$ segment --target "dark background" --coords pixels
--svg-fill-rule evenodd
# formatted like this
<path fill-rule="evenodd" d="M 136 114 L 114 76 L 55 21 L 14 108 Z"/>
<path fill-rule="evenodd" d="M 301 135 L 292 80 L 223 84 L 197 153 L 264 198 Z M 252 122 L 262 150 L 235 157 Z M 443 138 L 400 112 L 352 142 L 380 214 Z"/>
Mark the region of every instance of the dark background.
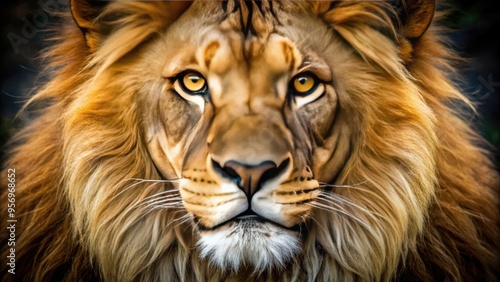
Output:
<path fill-rule="evenodd" d="M 41 62 L 39 58 L 40 51 L 45 47 L 44 38 L 48 37 L 45 31 L 58 20 L 42 11 L 48 9 L 55 12 L 64 10 L 64 0 L 2 0 L 0 19 L 0 144 L 0 161 L 4 151 L 3 147 L 8 138 L 25 120 L 26 114 L 16 118 L 17 112 L 36 84 L 37 77 L 40 77 Z M 500 54 L 500 24 L 499 20 L 500 14 L 493 6 L 492 1 L 482 0 L 449 0 L 446 9 L 452 8 L 452 12 L 446 20 L 446 25 L 455 30 L 449 34 L 455 49 L 459 51 L 462 56 L 471 60 L 462 68 L 463 78 L 459 82 L 462 87 L 470 96 L 472 101 L 478 105 L 479 116 L 470 119 L 484 136 L 496 149 L 500 151 L 500 69 L 498 65 Z M 498 159 L 498 152 L 494 155 Z"/>

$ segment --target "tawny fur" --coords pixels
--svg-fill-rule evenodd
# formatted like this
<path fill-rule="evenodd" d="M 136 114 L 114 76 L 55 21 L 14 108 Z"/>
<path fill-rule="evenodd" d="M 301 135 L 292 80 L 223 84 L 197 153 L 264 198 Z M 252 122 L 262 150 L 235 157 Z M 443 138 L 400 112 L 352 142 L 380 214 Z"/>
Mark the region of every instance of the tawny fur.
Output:
<path fill-rule="evenodd" d="M 497 194 L 500 182 L 481 140 L 457 109 L 456 104 L 471 105 L 470 101 L 452 82 L 457 72 L 451 63 L 459 58 L 444 46 L 439 25 L 433 25 L 415 44 L 408 42 L 400 30 L 393 10 L 386 2 L 337 2 L 334 8 L 315 2 L 311 9 L 346 43 L 338 48 L 355 61 L 345 63 L 346 73 L 338 79 L 351 80 L 353 87 L 340 96 L 343 112 L 338 122 L 351 125 L 351 154 L 341 172 L 321 171 L 338 185 L 358 185 L 360 189 L 339 190 L 338 194 L 373 212 L 369 214 L 343 207 L 360 219 L 361 223 L 329 211 L 315 210 L 308 222 L 308 230 L 299 256 L 285 267 L 270 269 L 257 273 L 250 267 L 235 272 L 217 268 L 202 258 L 192 244 L 193 227 L 184 221 L 181 207 L 148 211 L 136 210 L 138 203 L 157 192 L 173 190 L 175 186 L 168 183 L 157 185 L 132 179 L 162 179 L 148 155 L 142 122 L 145 114 L 132 82 L 141 78 L 123 75 L 138 58 L 133 56 L 144 42 L 152 42 L 172 21 L 164 2 L 124 3 L 110 6 L 106 12 L 125 11 L 124 16 L 111 24 L 117 30 L 105 39 L 94 37 L 91 48 L 69 14 L 54 47 L 47 53 L 51 80 L 39 90 L 30 103 L 48 103 L 37 118 L 14 138 L 12 150 L 3 169 L 16 168 L 17 189 L 16 194 L 16 275 L 3 278 L 30 281 L 78 281 L 100 279 L 115 281 L 135 280 L 146 281 L 176 280 L 185 281 L 387 281 L 391 280 L 442 281 L 495 281 L 498 270 L 498 214 Z M 7 203 L 6 189 L 2 189 L 0 203 Z M 1 232 L 2 246 L 7 246 L 5 232 Z M 7 272 L 7 265 L 1 264 L 2 276 Z M 7 257 L 7 249 L 2 247 L 2 257 Z M 3 177 L 2 188 L 8 186 Z M 1 214 L 6 214 L 5 204 Z"/>

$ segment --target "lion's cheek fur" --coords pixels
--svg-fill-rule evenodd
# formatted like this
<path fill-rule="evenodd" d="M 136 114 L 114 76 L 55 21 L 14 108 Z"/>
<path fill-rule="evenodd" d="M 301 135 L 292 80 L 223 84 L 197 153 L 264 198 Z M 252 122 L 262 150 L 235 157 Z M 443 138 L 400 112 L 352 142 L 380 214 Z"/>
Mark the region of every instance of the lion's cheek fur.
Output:
<path fill-rule="evenodd" d="M 120 83 L 99 88 L 84 94 L 71 105 L 67 115 L 63 132 L 67 141 L 64 145 L 64 179 L 66 183 L 64 192 L 71 204 L 73 231 L 99 265 L 103 275 L 109 279 L 134 279 L 144 266 L 144 261 L 153 261 L 161 256 L 160 250 L 168 249 L 176 239 L 175 230 L 167 227 L 174 221 L 177 215 L 165 211 L 149 212 L 145 209 L 137 209 L 137 202 L 145 196 L 146 191 L 141 195 L 135 187 L 134 178 L 155 179 L 159 177 L 147 154 L 141 135 L 142 131 L 134 121 L 138 118 L 138 105 L 133 102 L 133 93 L 119 86 Z M 121 93 L 119 98 L 108 94 L 113 93 Z M 116 111 L 119 109 L 129 109 L 124 111 Z"/>
<path fill-rule="evenodd" d="M 319 165 L 317 176 L 322 174 L 321 168 L 332 162 L 331 166 L 340 166 L 342 170 L 335 183 L 354 186 L 336 191 L 340 195 L 351 200 L 353 204 L 350 208 L 339 208 L 337 215 L 317 210 L 314 217 L 320 227 L 317 228 L 318 242 L 326 252 L 345 268 L 353 267 L 358 270 L 357 274 L 369 280 L 378 277 L 384 277 L 384 273 L 392 273 L 398 266 L 400 259 L 406 256 L 409 250 L 415 250 L 417 242 L 423 231 L 431 202 L 435 200 L 435 192 L 437 183 L 436 154 L 437 137 L 435 116 L 419 94 L 421 90 L 408 80 L 405 70 L 399 67 L 399 59 L 395 53 L 386 52 L 386 61 L 389 71 L 398 75 L 390 76 L 376 71 L 364 62 L 358 61 L 354 55 L 333 43 L 337 56 L 332 58 L 332 63 L 344 71 L 333 74 L 338 82 L 337 89 L 342 102 L 339 115 L 336 120 L 338 125 L 316 151 L 319 155 L 316 160 L 322 162 L 320 152 L 348 152 L 348 161 L 341 165 L 335 164 L 335 158 L 327 159 Z M 377 34 L 371 34 L 372 39 L 380 41 L 378 47 L 390 50 L 392 43 Z M 358 120 L 357 124 L 347 126 L 342 130 L 344 120 Z M 344 142 L 338 140 L 347 135 L 350 141 Z M 334 150 L 323 149 L 332 144 L 336 145 Z M 365 189 L 356 189 L 357 185 Z M 356 46 L 363 50 L 364 46 Z M 347 143 L 350 147 L 344 148 Z M 351 75 L 357 73 L 356 77 Z"/>

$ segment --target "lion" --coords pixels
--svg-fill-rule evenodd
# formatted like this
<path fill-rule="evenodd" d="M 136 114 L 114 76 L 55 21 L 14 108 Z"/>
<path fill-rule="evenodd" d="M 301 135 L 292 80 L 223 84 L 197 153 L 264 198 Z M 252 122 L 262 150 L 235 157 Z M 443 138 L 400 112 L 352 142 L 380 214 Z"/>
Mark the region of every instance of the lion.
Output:
<path fill-rule="evenodd" d="M 8 248 L 10 235 L 2 232 L 2 258 L 15 254 L 14 264 L 1 264 L 5 280 L 46 281 L 474 281 L 495 281 L 498 274 L 498 210 L 497 193 L 500 181 L 484 143 L 459 110 L 473 105 L 453 81 L 459 76 L 454 64 L 460 58 L 448 49 L 434 1 L 192 1 L 108 2 L 72 0 L 56 35 L 54 46 L 46 53 L 48 80 L 26 105 L 38 105 L 38 115 L 14 139 L 6 162 L 2 186 L 12 190 L 2 189 L 1 204 L 15 196 L 15 244 Z"/>

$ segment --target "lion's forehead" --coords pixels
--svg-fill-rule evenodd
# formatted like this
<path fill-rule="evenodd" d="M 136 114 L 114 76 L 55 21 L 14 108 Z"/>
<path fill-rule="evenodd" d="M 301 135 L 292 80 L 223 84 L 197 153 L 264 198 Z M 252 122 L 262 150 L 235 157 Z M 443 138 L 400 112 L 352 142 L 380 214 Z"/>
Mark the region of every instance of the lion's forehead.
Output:
<path fill-rule="evenodd" d="M 175 60 L 170 57 L 168 68 L 172 71 L 180 67 L 195 63 L 199 65 L 213 73 L 220 74 L 227 73 L 231 68 L 246 72 L 265 73 L 274 72 L 284 72 L 298 66 L 301 61 L 296 45 L 293 41 L 299 41 L 308 33 L 307 29 L 296 26 L 291 22 L 299 21 L 298 15 L 290 13 L 290 9 L 285 9 L 283 3 L 274 3 L 267 1 L 230 1 L 224 2 L 214 1 L 214 3 L 195 3 L 187 13 L 186 17 L 173 26 L 165 37 L 169 40 L 168 45 L 177 51 L 174 56 L 184 58 Z M 212 6 L 213 14 L 200 13 L 207 10 L 207 5 Z M 278 20 L 277 17 L 290 19 L 286 21 L 287 25 L 283 25 L 284 19 Z"/>

